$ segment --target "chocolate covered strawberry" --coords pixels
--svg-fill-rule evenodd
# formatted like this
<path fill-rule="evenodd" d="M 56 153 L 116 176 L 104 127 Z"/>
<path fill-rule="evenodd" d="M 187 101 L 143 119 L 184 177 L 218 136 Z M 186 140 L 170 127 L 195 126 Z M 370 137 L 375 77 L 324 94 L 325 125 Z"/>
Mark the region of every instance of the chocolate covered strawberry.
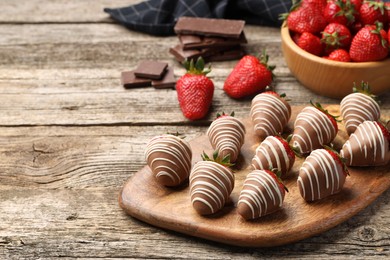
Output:
<path fill-rule="evenodd" d="M 223 208 L 231 193 L 234 187 L 234 176 L 232 170 L 228 167 L 231 166 L 229 159 L 229 155 L 223 158 L 219 157 L 217 152 L 214 152 L 212 160 L 205 154 L 202 155 L 203 161 L 200 161 L 195 164 L 190 174 L 190 191 L 191 201 L 194 208 L 200 215 L 209 215 L 215 213 Z"/>
<path fill-rule="evenodd" d="M 224 157 L 229 154 L 230 158 L 230 162 L 235 162 L 240 152 L 241 147 L 244 142 L 245 131 L 246 133 L 245 127 L 241 120 L 235 117 L 233 112 L 230 116 L 224 113 L 223 113 L 217 115 L 217 117 L 211 124 L 207 131 L 207 134 L 212 145 L 213 149 L 218 150 L 220 156 Z"/>
<path fill-rule="evenodd" d="M 282 133 L 284 128 L 287 124 L 291 116 L 291 108 L 290 104 L 286 100 L 284 94 L 280 95 L 273 91 L 266 91 L 254 97 L 251 104 L 251 108 L 250 113 L 255 132 L 256 135 L 263 139 L 271 135 L 276 135 Z"/>
<path fill-rule="evenodd" d="M 204 70 L 204 60 L 200 57 L 195 64 L 192 59 L 189 63 L 187 60 L 184 64 L 187 70 L 186 74 L 179 79 L 176 84 L 176 87 L 178 99 L 183 115 L 187 118 L 191 120 L 195 120 L 200 119 L 206 116 L 211 105 L 214 91 L 214 85 L 212 81 L 205 75 L 210 72 L 210 69 Z"/>
<path fill-rule="evenodd" d="M 145 152 L 145 156 L 148 166 L 150 167 L 158 182 L 166 186 L 177 186 L 184 182 L 188 178 L 191 168 L 192 151 L 190 145 L 184 140 L 177 136 L 169 134 L 153 137 L 147 145 Z"/>
<path fill-rule="evenodd" d="M 390 160 L 390 154 L 389 149 L 390 135 L 388 129 L 380 123 L 376 121 L 365 121 L 359 125 L 343 146 L 340 155 L 346 159 L 346 164 L 349 166 L 379 166 L 388 164 Z"/>
<path fill-rule="evenodd" d="M 255 219 L 274 212 L 281 208 L 284 200 L 286 189 L 277 174 L 269 170 L 254 170 L 248 174 L 244 182 L 243 188 L 242 188 L 237 205 L 237 212 L 246 220 Z"/>
<path fill-rule="evenodd" d="M 274 66 L 268 66 L 268 56 L 264 52 L 259 58 L 251 55 L 247 55 L 242 58 L 233 69 L 225 81 L 223 89 L 230 97 L 235 98 L 240 98 L 253 95 L 257 93 L 262 92 L 266 87 L 272 83 L 273 77 L 272 71 L 274 68 Z"/>
<path fill-rule="evenodd" d="M 310 155 L 306 158 L 299 171 L 299 175 L 297 183 L 301 196 L 307 201 L 313 201 L 321 199 L 337 193 L 341 191 L 344 185 L 348 172 L 342 158 L 335 151 L 328 149 L 316 149 L 310 153 Z"/>
<path fill-rule="evenodd" d="M 370 89 L 368 83 L 361 82 L 361 89 L 353 88 L 353 93 L 348 95 L 343 98 L 340 104 L 340 108 L 343 119 L 347 133 L 350 135 L 354 132 L 359 125 L 365 121 L 376 121 L 381 117 L 380 108 L 378 104 L 375 99 L 375 96 L 371 94 Z"/>
<path fill-rule="evenodd" d="M 367 25 L 357 32 L 352 41 L 350 48 L 350 54 L 352 61 L 360 62 L 377 61 L 385 59 L 389 53 L 389 49 L 387 32 L 383 28 L 383 23 L 378 23 L 375 25 Z"/>
<path fill-rule="evenodd" d="M 336 117 L 332 115 L 318 103 L 315 104 L 311 103 L 313 105 L 306 107 L 298 114 L 294 124 L 294 129 L 292 139 L 292 146 L 297 149 L 300 153 L 305 154 L 310 152 L 316 149 L 321 148 L 326 145 L 333 141 L 337 133 L 338 129 Z"/>
<path fill-rule="evenodd" d="M 257 148 L 254 156 L 252 160 L 252 167 L 255 169 L 264 170 L 273 169 L 277 169 L 281 174 L 281 178 L 285 177 L 293 166 L 295 159 L 295 153 L 293 149 L 289 144 L 289 139 L 291 136 L 286 140 L 279 136 L 268 136 Z"/>

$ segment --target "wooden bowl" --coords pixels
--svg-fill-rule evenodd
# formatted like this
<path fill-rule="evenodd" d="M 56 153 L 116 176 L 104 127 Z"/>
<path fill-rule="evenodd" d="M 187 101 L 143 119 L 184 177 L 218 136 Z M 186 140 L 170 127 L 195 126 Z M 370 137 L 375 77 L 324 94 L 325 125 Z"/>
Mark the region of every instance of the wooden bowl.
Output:
<path fill-rule="evenodd" d="M 330 60 L 313 55 L 303 50 L 295 44 L 291 37 L 287 26 L 283 25 L 281 31 L 282 48 L 286 63 L 292 73 L 302 85 L 316 93 L 325 96 L 333 98 L 342 98 L 352 92 L 354 82 L 359 86 L 361 81 L 368 82 L 374 95 L 390 91 L 390 58 L 377 62 L 339 62 Z"/>

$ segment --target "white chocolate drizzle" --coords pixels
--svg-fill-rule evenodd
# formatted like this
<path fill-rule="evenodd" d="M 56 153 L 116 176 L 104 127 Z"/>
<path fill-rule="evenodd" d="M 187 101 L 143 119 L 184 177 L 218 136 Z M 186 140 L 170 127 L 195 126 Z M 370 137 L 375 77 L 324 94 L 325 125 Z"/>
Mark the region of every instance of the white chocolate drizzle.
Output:
<path fill-rule="evenodd" d="M 313 150 L 321 147 L 326 144 L 330 143 L 335 137 L 337 133 L 331 121 L 325 113 L 314 107 L 308 106 L 303 109 L 298 115 L 294 124 L 294 132 L 292 137 L 293 147 L 297 147 L 302 153 L 307 153 Z"/>
<path fill-rule="evenodd" d="M 290 118 L 291 114 L 291 109 L 289 104 L 284 102 L 274 95 L 262 93 L 255 96 L 252 102 L 250 113 L 254 127 L 255 133 L 262 138 L 273 135 L 283 132 L 283 129 L 288 122 Z"/>
<path fill-rule="evenodd" d="M 212 214 L 218 211 L 224 206 L 234 187 L 234 175 L 230 169 L 218 163 L 210 161 L 199 161 L 194 166 L 190 175 L 190 187 L 191 201 L 193 205 L 197 202 L 204 204 L 209 208 L 209 212 L 206 214 Z"/>
<path fill-rule="evenodd" d="M 238 119 L 234 117 L 230 116 L 223 116 L 213 121 L 207 131 L 207 134 L 212 145 L 214 149 L 218 150 L 220 155 L 223 157 L 230 153 L 230 161 L 232 162 L 236 161 L 240 151 L 242 144 L 243 146 L 245 133 L 246 132 L 244 124 Z"/>
<path fill-rule="evenodd" d="M 167 186 L 176 186 L 178 185 L 188 178 L 191 168 L 191 164 L 192 154 L 191 149 L 188 143 L 177 136 L 167 134 L 165 135 L 157 136 L 151 139 L 147 145 L 145 152 L 145 157 L 148 164 L 158 181 L 161 177 L 165 176 L 171 179 L 171 183 Z"/>
<path fill-rule="evenodd" d="M 263 170 L 254 170 L 248 174 L 244 182 L 242 190 L 240 194 L 237 206 L 241 215 L 246 215 L 244 211 L 250 210 L 250 219 L 254 219 L 265 215 L 274 211 L 282 206 L 284 198 L 284 193 L 282 193 L 281 189 L 278 183 L 270 174 Z"/>
<path fill-rule="evenodd" d="M 257 148 L 254 156 L 252 160 L 252 167 L 255 169 L 262 170 L 260 169 L 269 170 L 271 166 L 271 168 L 277 168 L 284 176 L 289 171 L 291 167 L 290 163 L 290 159 L 283 144 L 279 139 L 274 136 L 268 136 Z M 272 162 L 276 162 L 276 166 L 275 163 Z"/>
<path fill-rule="evenodd" d="M 354 133 L 351 134 L 349 138 L 345 143 L 342 148 L 340 155 L 346 159 L 346 164 L 350 166 L 374 166 L 383 165 L 387 164 L 390 160 L 389 143 L 385 138 L 380 127 L 378 126 L 376 122 L 370 121 L 365 121 L 357 127 Z"/>
<path fill-rule="evenodd" d="M 352 93 L 343 98 L 340 104 L 340 110 L 344 120 L 346 129 L 349 135 L 353 133 L 359 125 L 365 121 L 377 121 L 380 117 L 380 108 L 377 102 L 369 96 L 365 94 L 361 93 Z"/>
<path fill-rule="evenodd" d="M 318 200 L 340 191 L 344 184 L 345 180 L 345 175 L 342 166 L 324 149 L 316 149 L 310 153 L 302 165 L 299 171 L 299 176 L 297 180 L 297 185 L 299 186 L 301 195 L 305 200 L 310 201 Z"/>

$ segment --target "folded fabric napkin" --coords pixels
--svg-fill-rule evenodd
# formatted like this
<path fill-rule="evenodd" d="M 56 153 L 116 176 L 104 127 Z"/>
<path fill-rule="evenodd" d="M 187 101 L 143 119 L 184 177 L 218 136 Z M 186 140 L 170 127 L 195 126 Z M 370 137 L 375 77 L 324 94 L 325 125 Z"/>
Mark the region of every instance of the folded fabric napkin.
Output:
<path fill-rule="evenodd" d="M 109 8 L 104 9 L 111 17 L 130 29 L 158 36 L 163 36 L 174 35 L 173 28 L 178 18 L 182 16 L 202 17 L 211 18 L 238 19 L 244 20 L 249 24 L 276 26 L 282 25 L 278 18 L 279 14 L 288 12 L 291 6 L 291 1 L 281 0 L 150 0 L 126 7 L 113 9 Z"/>

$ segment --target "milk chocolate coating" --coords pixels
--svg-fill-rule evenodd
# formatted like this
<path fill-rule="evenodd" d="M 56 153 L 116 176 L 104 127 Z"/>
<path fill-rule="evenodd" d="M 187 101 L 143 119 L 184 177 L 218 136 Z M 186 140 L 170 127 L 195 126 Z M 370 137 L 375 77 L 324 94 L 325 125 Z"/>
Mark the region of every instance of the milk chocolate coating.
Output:
<path fill-rule="evenodd" d="M 160 135 L 162 136 L 157 136 L 151 139 L 146 148 L 145 157 L 148 164 L 159 183 L 166 186 L 177 186 L 179 185 L 188 178 L 191 168 L 192 151 L 189 144 L 185 140 L 173 135 Z"/>
<path fill-rule="evenodd" d="M 223 208 L 234 187 L 234 176 L 231 170 L 227 167 L 212 161 L 199 161 L 194 166 L 190 175 L 190 189 L 191 201 L 194 208 L 200 215 L 207 215 L 215 213 Z"/>
<path fill-rule="evenodd" d="M 255 170 L 248 174 L 244 182 L 243 188 L 240 194 L 237 206 L 237 210 L 240 215 L 246 220 L 258 218 L 265 215 L 276 211 L 281 208 L 284 200 L 285 193 L 281 191 L 279 184 L 277 182 L 270 174 L 263 170 Z"/>
<path fill-rule="evenodd" d="M 290 105 L 286 101 L 279 98 L 273 95 L 263 93 L 256 95 L 252 101 L 250 113 L 254 127 L 256 135 L 263 139 L 271 135 L 276 135 L 283 132 L 284 127 L 286 126 L 290 118 L 291 114 L 291 109 Z"/>
<path fill-rule="evenodd" d="M 283 144 L 279 139 L 274 136 L 268 136 L 257 148 L 254 156 L 252 160 L 252 168 L 260 170 L 268 170 L 271 168 L 276 168 L 282 173 L 281 177 L 285 177 L 293 165 L 295 160 L 289 158 L 285 148 Z"/>
<path fill-rule="evenodd" d="M 390 159 L 389 145 L 389 141 L 385 138 L 379 126 L 374 122 L 370 121 L 366 121 L 359 125 L 353 134 L 351 134 L 349 138 L 343 146 L 341 152 L 340 150 L 340 155 L 346 159 L 346 164 L 349 166 L 374 166 L 385 165 L 389 163 Z"/>
<path fill-rule="evenodd" d="M 327 116 L 327 115 L 316 108 L 311 106 L 307 106 L 298 115 L 294 124 L 294 130 L 293 135 L 291 140 L 293 147 L 297 147 L 301 153 L 308 153 L 313 150 L 321 148 L 325 145 L 330 143 L 335 137 L 337 133 L 333 125 L 331 120 Z"/>
<path fill-rule="evenodd" d="M 212 122 L 207 132 L 210 142 L 215 150 L 218 150 L 221 157 L 225 157 L 226 155 L 230 154 L 230 161 L 235 162 L 240 152 L 240 150 L 244 142 L 244 138 L 246 130 L 244 124 L 238 119 L 234 117 L 230 116 L 225 116 L 218 118 Z"/>
<path fill-rule="evenodd" d="M 345 125 L 348 135 L 351 135 L 356 129 L 359 125 L 365 121 L 377 121 L 380 117 L 380 108 L 378 104 L 374 99 L 367 95 L 362 93 L 352 93 L 343 98 L 340 104 L 340 108 L 341 112 Z"/>
<path fill-rule="evenodd" d="M 299 175 L 297 183 L 301 196 L 307 201 L 312 201 L 321 199 L 341 191 L 345 182 L 346 176 L 343 172 L 342 166 L 331 156 L 327 150 L 323 149 L 318 149 L 311 152 L 302 165 L 299 171 Z"/>

